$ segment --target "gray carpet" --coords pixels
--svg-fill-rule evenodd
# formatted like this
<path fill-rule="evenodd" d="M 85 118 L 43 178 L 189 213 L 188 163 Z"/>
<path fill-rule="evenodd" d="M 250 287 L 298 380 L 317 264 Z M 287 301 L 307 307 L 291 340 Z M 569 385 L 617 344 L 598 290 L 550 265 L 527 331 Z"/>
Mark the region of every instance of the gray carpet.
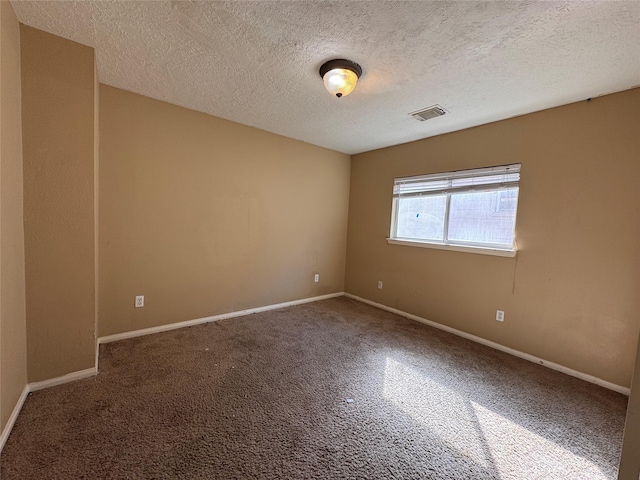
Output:
<path fill-rule="evenodd" d="M 95 377 L 30 394 L 1 456 L 1 479 L 573 479 L 615 479 L 627 400 L 625 396 L 343 297 L 104 345 L 100 353 L 100 373 Z"/>

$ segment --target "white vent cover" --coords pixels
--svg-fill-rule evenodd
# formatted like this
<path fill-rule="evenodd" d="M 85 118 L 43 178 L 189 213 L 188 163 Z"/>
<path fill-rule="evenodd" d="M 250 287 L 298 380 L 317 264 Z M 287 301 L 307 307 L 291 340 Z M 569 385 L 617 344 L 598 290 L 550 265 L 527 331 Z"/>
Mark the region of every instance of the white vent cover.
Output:
<path fill-rule="evenodd" d="M 446 111 L 438 105 L 434 105 L 425 109 L 409 114 L 419 121 L 424 121 L 444 115 L 445 115 Z"/>

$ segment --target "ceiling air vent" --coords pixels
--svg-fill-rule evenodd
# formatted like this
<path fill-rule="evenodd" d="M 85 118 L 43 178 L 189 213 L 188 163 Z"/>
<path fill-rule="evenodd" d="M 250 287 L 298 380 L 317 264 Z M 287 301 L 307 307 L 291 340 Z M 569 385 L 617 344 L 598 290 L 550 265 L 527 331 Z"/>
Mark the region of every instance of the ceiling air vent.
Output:
<path fill-rule="evenodd" d="M 445 115 L 446 111 L 438 105 L 434 105 L 425 109 L 409 114 L 419 121 L 424 121 L 444 115 Z"/>

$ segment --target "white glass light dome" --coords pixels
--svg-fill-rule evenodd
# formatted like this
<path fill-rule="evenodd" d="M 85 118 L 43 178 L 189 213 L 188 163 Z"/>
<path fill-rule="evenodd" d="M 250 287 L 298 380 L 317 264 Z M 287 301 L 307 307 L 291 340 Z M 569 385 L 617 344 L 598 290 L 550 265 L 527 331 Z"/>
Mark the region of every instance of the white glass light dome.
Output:
<path fill-rule="evenodd" d="M 329 93 L 339 98 L 347 95 L 353 91 L 359 78 L 362 73 L 361 67 L 354 62 L 343 59 L 335 59 L 327 62 L 320 67 L 320 74 L 323 79 L 325 87 Z"/>

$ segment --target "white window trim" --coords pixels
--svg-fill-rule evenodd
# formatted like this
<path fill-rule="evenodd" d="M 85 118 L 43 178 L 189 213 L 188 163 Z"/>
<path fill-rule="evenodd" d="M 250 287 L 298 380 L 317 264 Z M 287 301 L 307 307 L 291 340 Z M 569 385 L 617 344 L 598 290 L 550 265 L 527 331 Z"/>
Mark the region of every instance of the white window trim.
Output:
<path fill-rule="evenodd" d="M 417 240 L 390 238 L 386 238 L 388 244 L 416 247 L 444 250 L 475 254 L 479 254 L 512 258 L 516 256 L 517 252 L 515 249 L 510 250 L 487 247 L 469 246 L 450 244 L 437 243 Z"/>
<path fill-rule="evenodd" d="M 493 245 L 484 245 L 473 244 L 467 245 L 463 242 L 449 242 L 447 238 L 443 243 L 432 240 L 411 238 L 393 237 L 397 227 L 397 213 L 399 196 L 396 191 L 399 178 L 395 178 L 394 183 L 394 191 L 390 235 L 387 239 L 388 244 L 427 248 L 506 257 L 516 257 L 515 224 L 513 235 L 513 246 Z M 457 171 L 440 174 L 431 174 L 412 177 L 405 177 L 401 179 L 410 182 L 420 181 L 424 179 L 431 180 L 440 176 L 444 179 L 461 178 L 467 178 L 494 172 L 516 172 L 519 176 L 521 164 L 512 164 L 503 166 Z M 444 229 L 446 235 L 449 219 L 449 203 L 451 199 L 451 190 L 447 189 L 441 191 L 430 191 L 406 196 L 422 195 L 447 194 L 447 204 Z M 501 189 L 511 185 L 519 187 L 519 178 L 514 181 L 501 185 Z M 469 191 L 476 191 L 486 189 L 483 185 L 463 189 Z M 496 184 L 489 184 L 487 189 L 494 190 Z"/>

